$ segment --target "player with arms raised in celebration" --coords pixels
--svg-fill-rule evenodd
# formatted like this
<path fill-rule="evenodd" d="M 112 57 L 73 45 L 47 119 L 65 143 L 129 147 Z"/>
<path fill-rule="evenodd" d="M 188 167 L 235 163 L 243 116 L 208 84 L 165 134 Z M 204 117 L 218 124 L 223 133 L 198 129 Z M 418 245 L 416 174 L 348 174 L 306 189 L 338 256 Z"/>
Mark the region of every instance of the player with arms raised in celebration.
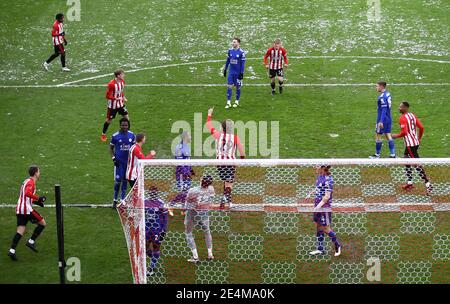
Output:
<path fill-rule="evenodd" d="M 138 176 L 137 163 L 139 159 L 153 159 L 156 154 L 155 150 L 151 150 L 149 154 L 146 157 L 142 152 L 142 146 L 145 144 L 146 138 L 145 134 L 141 133 L 136 135 L 136 142 L 129 150 L 128 160 L 126 173 L 126 177 L 132 189 L 134 185 Z"/>
<path fill-rule="evenodd" d="M 407 101 L 403 101 L 399 107 L 399 112 L 402 114 L 399 120 L 401 131 L 399 134 L 394 134 L 392 138 L 399 138 L 403 137 L 405 146 L 404 157 L 407 158 L 419 158 L 418 149 L 424 132 L 424 128 L 420 120 L 412 113 L 408 111 L 410 106 Z M 433 188 L 422 166 L 414 166 L 417 172 L 425 184 L 428 196 L 430 194 Z M 413 178 L 411 165 L 406 165 L 406 171 L 407 183 L 401 187 L 405 190 L 411 190 L 413 187 Z M 418 128 L 420 132 L 416 132 Z"/>
<path fill-rule="evenodd" d="M 232 89 L 233 85 L 236 89 L 236 98 L 233 107 L 239 106 L 239 102 L 240 98 L 242 82 L 244 76 L 245 66 L 245 59 L 246 61 L 245 53 L 240 47 L 240 38 L 233 38 L 232 43 L 232 48 L 228 50 L 227 58 L 225 66 L 223 72 L 223 76 L 226 77 L 228 68 L 229 66 L 230 68 L 227 81 L 227 103 L 225 107 L 227 109 L 231 107 L 231 103 Z"/>
<path fill-rule="evenodd" d="M 268 49 L 264 57 L 264 63 L 265 67 L 269 70 L 269 76 L 271 80 L 272 95 L 275 95 L 276 90 L 275 78 L 277 75 L 279 86 L 279 93 L 281 94 L 283 90 L 284 74 L 283 67 L 288 67 L 288 59 L 286 54 L 286 50 L 281 46 L 281 40 L 277 38 L 274 42 L 272 47 Z"/>
<path fill-rule="evenodd" d="M 36 182 L 40 176 L 40 172 L 39 167 L 33 165 L 29 167 L 29 177 L 23 183 L 20 189 L 19 197 L 16 208 L 17 226 L 17 230 L 15 235 L 13 238 L 11 248 L 9 249 L 8 256 L 15 261 L 17 260 L 16 253 L 16 247 L 26 230 L 26 226 L 29 220 L 32 223 L 37 225 L 30 239 L 27 241 L 26 246 L 35 252 L 37 252 L 35 240 L 42 232 L 46 226 L 46 223 L 44 219 L 38 212 L 33 209 L 33 204 L 43 207 L 46 200 L 46 196 L 36 196 Z"/>
<path fill-rule="evenodd" d="M 331 229 L 332 215 L 331 209 L 333 186 L 333 179 L 330 170 L 331 166 L 327 165 L 322 165 L 317 167 L 318 176 L 316 182 L 316 187 L 314 205 L 315 205 L 313 217 L 313 220 L 316 224 L 317 230 L 316 234 L 317 238 L 317 250 L 310 252 L 310 255 L 317 255 L 325 253 L 324 242 L 324 232 L 329 236 L 335 247 L 335 256 L 339 256 L 341 253 L 341 245 L 338 240 L 335 232 Z M 319 211 L 324 207 L 325 211 Z"/>
<path fill-rule="evenodd" d="M 49 70 L 50 63 L 59 56 L 61 56 L 62 71 L 68 72 L 70 69 L 66 67 L 65 60 L 65 50 L 64 46 L 68 45 L 65 37 L 65 33 L 63 23 L 65 18 L 63 13 L 58 13 L 55 18 L 56 19 L 53 25 L 52 30 L 52 39 L 54 48 L 54 52 L 43 64 L 44 69 L 47 71 Z"/>
<path fill-rule="evenodd" d="M 376 85 L 376 90 L 381 93 L 378 97 L 378 105 L 376 129 L 376 145 L 375 154 L 369 157 L 375 159 L 380 157 L 381 150 L 382 146 L 382 135 L 384 134 L 388 141 L 391 159 L 396 157 L 394 140 L 392 139 L 391 132 L 392 123 L 391 112 L 391 95 L 386 89 L 387 83 L 383 81 L 378 81 Z"/>
<path fill-rule="evenodd" d="M 209 175 L 207 175 L 202 177 L 200 186 L 194 187 L 190 189 L 187 195 L 185 209 L 186 211 L 184 223 L 185 227 L 185 233 L 188 246 L 191 250 L 193 257 L 187 261 L 195 263 L 199 262 L 199 258 L 195 241 L 193 234 L 193 228 L 198 225 L 199 225 L 204 233 L 208 255 L 208 260 L 214 260 L 213 251 L 212 236 L 210 231 L 209 220 L 209 210 L 214 198 L 215 191 L 212 185 L 214 179 Z"/>
<path fill-rule="evenodd" d="M 107 109 L 106 120 L 103 126 L 101 138 L 103 142 L 107 140 L 106 132 L 111 122 L 116 116 L 117 112 L 123 117 L 129 120 L 128 112 L 125 105 L 127 101 L 126 97 L 124 95 L 125 81 L 124 83 L 125 74 L 122 69 L 117 69 L 114 73 L 115 78 L 108 83 L 106 94 L 106 98 L 108 102 Z"/>
<path fill-rule="evenodd" d="M 221 124 L 222 130 L 218 131 L 213 127 L 212 123 L 213 107 L 208 110 L 206 126 L 210 131 L 216 141 L 216 159 L 236 159 L 236 150 L 239 150 L 240 158 L 245 159 L 245 153 L 243 145 L 242 145 L 238 136 L 234 134 L 234 124 L 232 120 L 226 119 Z M 231 196 L 235 173 L 235 166 L 217 166 L 218 172 L 221 179 L 224 183 L 224 194 L 220 206 L 223 210 L 227 202 L 231 208 L 232 202 Z"/>

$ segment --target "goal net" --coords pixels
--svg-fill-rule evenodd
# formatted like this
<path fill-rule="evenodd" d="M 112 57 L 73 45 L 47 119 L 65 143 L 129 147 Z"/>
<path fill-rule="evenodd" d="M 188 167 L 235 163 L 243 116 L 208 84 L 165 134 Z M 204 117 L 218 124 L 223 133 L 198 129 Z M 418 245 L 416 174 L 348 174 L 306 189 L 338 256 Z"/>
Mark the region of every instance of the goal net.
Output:
<path fill-rule="evenodd" d="M 450 251 L 450 158 L 424 159 L 257 159 L 235 160 L 145 160 L 139 162 L 138 180 L 118 210 L 123 227 L 130 257 L 134 283 L 199 283 L 203 284 L 226 283 L 364 283 L 376 282 L 387 283 L 449 283 Z M 323 184 L 317 182 L 319 166 L 329 165 L 332 179 L 332 208 L 325 206 L 318 210 L 314 209 L 317 193 Z M 325 214 L 341 245 L 341 256 L 335 256 L 336 247 L 326 234 L 321 240 L 312 216 Z M 319 241 L 323 243 L 322 254 L 309 255 L 317 249 Z M 194 248 L 199 260 L 193 260 Z"/>

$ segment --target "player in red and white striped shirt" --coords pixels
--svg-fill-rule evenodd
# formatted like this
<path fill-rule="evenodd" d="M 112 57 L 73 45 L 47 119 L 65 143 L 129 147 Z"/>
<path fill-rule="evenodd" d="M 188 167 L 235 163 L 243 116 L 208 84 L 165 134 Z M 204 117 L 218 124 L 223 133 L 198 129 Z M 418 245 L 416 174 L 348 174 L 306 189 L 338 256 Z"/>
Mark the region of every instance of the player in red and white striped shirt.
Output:
<path fill-rule="evenodd" d="M 278 75 L 279 91 L 281 95 L 283 88 L 284 76 L 283 67 L 288 65 L 288 59 L 286 54 L 286 50 L 281 46 L 281 40 L 277 38 L 274 42 L 272 47 L 268 49 L 264 57 L 264 63 L 266 68 L 269 69 L 269 76 L 271 80 L 272 95 L 276 94 L 275 93 L 275 77 Z"/>
<path fill-rule="evenodd" d="M 44 219 L 37 211 L 33 210 L 33 203 L 43 207 L 46 200 L 45 196 L 40 197 L 36 195 L 36 188 L 35 184 L 40 176 L 40 171 L 38 167 L 33 165 L 29 167 L 29 176 L 23 183 L 20 189 L 19 197 L 16 208 L 17 226 L 17 230 L 15 235 L 13 238 L 11 247 L 7 255 L 16 262 L 17 258 L 15 252 L 16 246 L 25 232 L 28 221 L 30 221 L 34 224 L 36 223 L 37 225 L 31 237 L 25 245 L 37 253 L 35 239 L 41 234 L 47 224 Z"/>
<path fill-rule="evenodd" d="M 404 142 L 405 147 L 404 156 L 406 158 L 419 158 L 418 149 L 424 132 L 424 128 L 420 120 L 414 114 L 409 112 L 409 104 L 407 101 L 403 101 L 399 107 L 399 112 L 402 114 L 399 120 L 401 131 L 399 134 L 395 134 L 391 137 L 395 138 L 399 138 L 404 137 Z M 421 178 L 424 182 L 427 190 L 427 194 L 430 194 L 433 188 L 422 166 L 415 166 L 415 168 Z M 413 187 L 413 183 L 412 170 L 411 165 L 406 165 L 407 184 L 401 187 L 405 190 L 411 190 Z"/>
<path fill-rule="evenodd" d="M 242 145 L 238 136 L 234 134 L 234 122 L 228 119 L 222 122 L 222 131 L 217 131 L 212 124 L 213 107 L 208 110 L 208 115 L 206 123 L 206 126 L 210 131 L 216 141 L 216 159 L 235 159 L 237 149 L 241 159 L 245 158 L 245 151 L 243 145 Z M 224 182 L 224 195 L 220 205 L 223 209 L 227 202 L 231 208 L 231 195 L 235 174 L 235 166 L 219 166 L 217 167 L 220 179 Z"/>
<path fill-rule="evenodd" d="M 117 113 L 129 120 L 128 112 L 125 105 L 127 101 L 126 97 L 124 95 L 125 81 L 124 83 L 125 74 L 122 69 L 117 69 L 114 73 L 115 78 L 108 83 L 106 94 L 106 98 L 108 103 L 107 108 L 106 120 L 103 126 L 101 138 L 101 141 L 105 142 L 107 139 L 106 133 L 111 121 L 115 118 Z"/>
<path fill-rule="evenodd" d="M 56 20 L 53 25 L 52 30 L 52 40 L 54 48 L 54 54 L 51 55 L 47 61 L 44 61 L 43 65 L 44 69 L 48 71 L 49 69 L 50 62 L 56 58 L 61 55 L 61 60 L 62 70 L 67 72 L 71 70 L 66 67 L 65 60 L 65 50 L 64 46 L 68 45 L 67 44 L 67 40 L 65 38 L 65 33 L 63 24 L 64 20 L 64 13 L 58 13 L 55 18 Z"/>
<path fill-rule="evenodd" d="M 145 134 L 141 133 L 136 135 L 136 142 L 129 150 L 128 162 L 127 163 L 126 177 L 131 187 L 133 187 L 138 176 L 138 172 L 137 167 L 138 159 L 153 159 L 156 154 L 155 150 L 151 150 L 149 154 L 146 157 L 142 152 L 142 146 L 145 144 L 146 138 Z"/>

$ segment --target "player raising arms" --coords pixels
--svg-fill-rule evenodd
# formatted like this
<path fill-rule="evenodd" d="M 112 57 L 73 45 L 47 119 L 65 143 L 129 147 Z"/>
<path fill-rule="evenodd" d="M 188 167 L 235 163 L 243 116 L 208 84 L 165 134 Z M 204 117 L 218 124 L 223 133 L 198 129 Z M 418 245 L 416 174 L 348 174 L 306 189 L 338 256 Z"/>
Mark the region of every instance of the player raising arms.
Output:
<path fill-rule="evenodd" d="M 338 240 L 335 232 L 331 229 L 332 215 L 331 209 L 333 186 L 333 179 L 330 170 L 331 166 L 327 165 L 322 165 L 317 167 L 318 176 L 316 182 L 316 187 L 314 205 L 315 205 L 313 217 L 313 221 L 316 222 L 317 232 L 316 231 L 317 241 L 317 250 L 310 252 L 310 255 L 317 255 L 325 253 L 324 242 L 324 232 L 329 236 L 335 247 L 335 256 L 339 256 L 341 253 L 341 245 Z M 322 208 L 326 209 L 321 212 Z"/>
<path fill-rule="evenodd" d="M 125 199 L 127 188 L 127 182 L 126 173 L 128 160 L 129 150 L 135 142 L 135 136 L 133 132 L 129 131 L 129 122 L 127 118 L 124 117 L 120 119 L 120 130 L 112 135 L 109 149 L 112 160 L 114 164 L 114 176 L 115 180 L 114 187 L 114 193 L 113 208 L 116 208 L 118 201 L 119 188 L 121 187 L 121 200 Z"/>
<path fill-rule="evenodd" d="M 137 167 L 138 159 L 152 159 L 156 154 L 155 150 L 151 150 L 149 154 L 146 157 L 142 152 L 142 146 L 145 144 L 146 138 L 145 134 L 141 133 L 136 135 L 136 142 L 129 150 L 127 168 L 126 173 L 126 177 L 132 189 L 137 179 L 138 174 Z"/>
<path fill-rule="evenodd" d="M 37 225 L 30 239 L 27 241 L 26 246 L 37 253 L 35 240 L 42 232 L 46 226 L 46 223 L 44 219 L 37 211 L 33 210 L 33 203 L 43 207 L 46 200 L 46 196 L 36 196 L 36 182 L 40 176 L 40 172 L 39 167 L 33 165 L 29 167 L 29 177 L 23 183 L 20 189 L 19 197 L 16 208 L 17 226 L 17 230 L 8 253 L 8 256 L 15 261 L 17 260 L 16 253 L 16 246 L 25 232 L 28 221 Z"/>
<path fill-rule="evenodd" d="M 419 158 L 418 149 L 424 132 L 424 128 L 420 120 L 414 114 L 409 112 L 410 105 L 407 101 L 403 101 L 399 107 L 399 112 L 402 114 L 399 120 L 401 131 L 399 134 L 394 134 L 392 138 L 399 138 L 404 137 L 404 143 L 405 147 L 404 156 L 406 158 Z M 430 194 L 433 188 L 422 166 L 415 166 L 415 168 L 422 180 L 424 181 L 428 195 Z M 413 183 L 412 170 L 411 165 L 406 165 L 406 171 L 407 183 L 401 187 L 405 190 L 411 190 L 413 187 Z M 417 133 L 417 129 L 419 129 L 419 133 Z"/>
<path fill-rule="evenodd" d="M 392 102 L 390 93 L 386 89 L 387 83 L 383 81 L 378 81 L 376 85 L 376 90 L 381 93 L 378 97 L 378 108 L 376 128 L 376 149 L 375 154 L 369 157 L 375 159 L 380 157 L 380 154 L 382 146 L 382 137 L 383 133 L 388 141 L 390 153 L 390 158 L 396 158 L 395 147 L 394 142 L 391 135 L 391 128 L 392 124 L 391 113 L 391 104 Z"/>
<path fill-rule="evenodd" d="M 103 126 L 101 138 L 103 142 L 107 140 L 106 132 L 111 122 L 116 116 L 117 112 L 123 117 L 129 119 L 128 112 L 125 105 L 127 101 L 126 97 L 124 95 L 125 81 L 124 83 L 125 74 L 122 69 L 117 69 L 114 73 L 115 78 L 108 83 L 106 94 L 106 99 L 108 100 L 106 120 Z"/>
<path fill-rule="evenodd" d="M 227 81 L 227 103 L 225 107 L 227 109 L 231 107 L 232 86 L 236 87 L 236 98 L 233 107 L 237 107 L 239 105 L 239 101 L 241 92 L 242 81 L 244 76 L 245 66 L 245 59 L 246 61 L 245 53 L 240 47 L 240 39 L 235 37 L 232 41 L 232 48 L 228 50 L 227 58 L 225 66 L 223 72 L 223 76 L 226 77 L 228 68 L 229 66 L 230 68 Z"/>
<path fill-rule="evenodd" d="M 192 252 L 193 257 L 187 261 L 197 263 L 199 260 L 197 249 L 193 233 L 193 228 L 198 225 L 204 233 L 208 255 L 208 260 L 214 260 L 213 251 L 212 237 L 209 224 L 209 213 L 210 205 L 212 204 L 215 191 L 212 185 L 214 179 L 209 175 L 207 175 L 202 177 L 200 186 L 194 187 L 190 189 L 187 195 L 185 209 L 186 211 L 184 223 L 185 227 L 185 233 L 188 246 Z"/>
<path fill-rule="evenodd" d="M 213 127 L 212 123 L 213 107 L 208 110 L 206 126 L 210 131 L 216 141 L 216 159 L 236 159 L 236 147 L 239 151 L 240 157 L 241 159 L 245 158 L 245 151 L 243 145 L 242 145 L 238 136 L 234 134 L 234 124 L 232 120 L 226 119 L 221 124 L 222 130 L 218 131 Z M 231 196 L 235 173 L 235 166 L 217 166 L 218 172 L 221 179 L 224 183 L 224 194 L 220 206 L 223 210 L 227 202 L 230 208 L 232 203 Z"/>
<path fill-rule="evenodd" d="M 43 62 L 43 67 L 48 72 L 50 63 L 56 58 L 60 56 L 62 68 L 62 71 L 68 72 L 70 69 L 66 67 L 65 60 L 65 50 L 64 46 L 68 45 L 65 37 L 65 33 L 63 23 L 65 18 L 63 13 L 58 13 L 55 18 L 56 19 L 53 25 L 52 30 L 52 38 L 54 49 L 54 53 L 47 60 Z"/>
<path fill-rule="evenodd" d="M 168 210 L 165 206 L 164 201 L 160 198 L 157 187 L 153 186 L 149 188 L 148 197 L 144 200 L 145 212 L 146 241 L 146 249 L 147 257 L 150 257 L 151 261 L 147 271 L 147 276 L 153 275 L 158 261 L 160 257 L 160 246 L 164 239 L 167 230 L 168 222 Z"/>
<path fill-rule="evenodd" d="M 275 89 L 276 85 L 275 84 L 275 77 L 278 76 L 279 90 L 280 95 L 283 89 L 284 76 L 283 67 L 288 67 L 288 59 L 286 54 L 286 50 L 281 46 L 281 40 L 277 38 L 274 42 L 272 47 L 268 49 L 264 57 L 264 63 L 265 67 L 269 70 L 269 76 L 271 80 L 272 95 L 275 95 L 276 90 Z"/>

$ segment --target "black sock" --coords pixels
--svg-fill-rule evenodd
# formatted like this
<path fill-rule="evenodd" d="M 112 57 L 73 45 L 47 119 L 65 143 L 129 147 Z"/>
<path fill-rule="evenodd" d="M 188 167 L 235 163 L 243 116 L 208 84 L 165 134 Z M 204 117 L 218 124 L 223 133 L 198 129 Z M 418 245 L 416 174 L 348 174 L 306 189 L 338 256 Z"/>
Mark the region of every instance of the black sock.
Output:
<path fill-rule="evenodd" d="M 34 241 L 36 240 L 36 239 L 42 232 L 45 228 L 45 226 L 41 225 L 38 224 L 34 231 L 33 232 L 33 233 L 30 239 Z"/>
<path fill-rule="evenodd" d="M 271 82 L 271 86 L 272 90 L 275 90 L 275 82 Z"/>
<path fill-rule="evenodd" d="M 280 89 L 282 87 L 284 82 L 283 81 L 279 81 L 279 83 Z"/>
<path fill-rule="evenodd" d="M 422 166 L 418 166 L 417 165 L 416 170 L 423 181 L 426 183 L 429 181 L 427 176 Z"/>
<path fill-rule="evenodd" d="M 103 126 L 103 128 L 102 133 L 105 134 L 106 134 L 107 130 L 109 126 L 109 123 L 107 122 L 105 122 Z"/>
<path fill-rule="evenodd" d="M 227 199 L 228 202 L 231 202 L 231 194 L 232 190 L 231 187 L 225 187 L 224 191 L 224 195 Z"/>
<path fill-rule="evenodd" d="M 406 165 L 405 168 L 407 179 L 407 181 L 410 181 L 408 182 L 412 181 L 413 177 L 412 176 L 412 169 L 410 165 Z"/>
<path fill-rule="evenodd" d="M 15 249 L 22 236 L 22 235 L 18 233 L 17 232 L 13 238 L 11 246 L 11 249 Z"/>
<path fill-rule="evenodd" d="M 46 62 L 49 63 L 59 56 L 59 54 L 55 53 L 53 54 L 52 54 Z"/>
<path fill-rule="evenodd" d="M 65 67 L 65 53 L 61 54 L 61 61 L 62 67 Z"/>

